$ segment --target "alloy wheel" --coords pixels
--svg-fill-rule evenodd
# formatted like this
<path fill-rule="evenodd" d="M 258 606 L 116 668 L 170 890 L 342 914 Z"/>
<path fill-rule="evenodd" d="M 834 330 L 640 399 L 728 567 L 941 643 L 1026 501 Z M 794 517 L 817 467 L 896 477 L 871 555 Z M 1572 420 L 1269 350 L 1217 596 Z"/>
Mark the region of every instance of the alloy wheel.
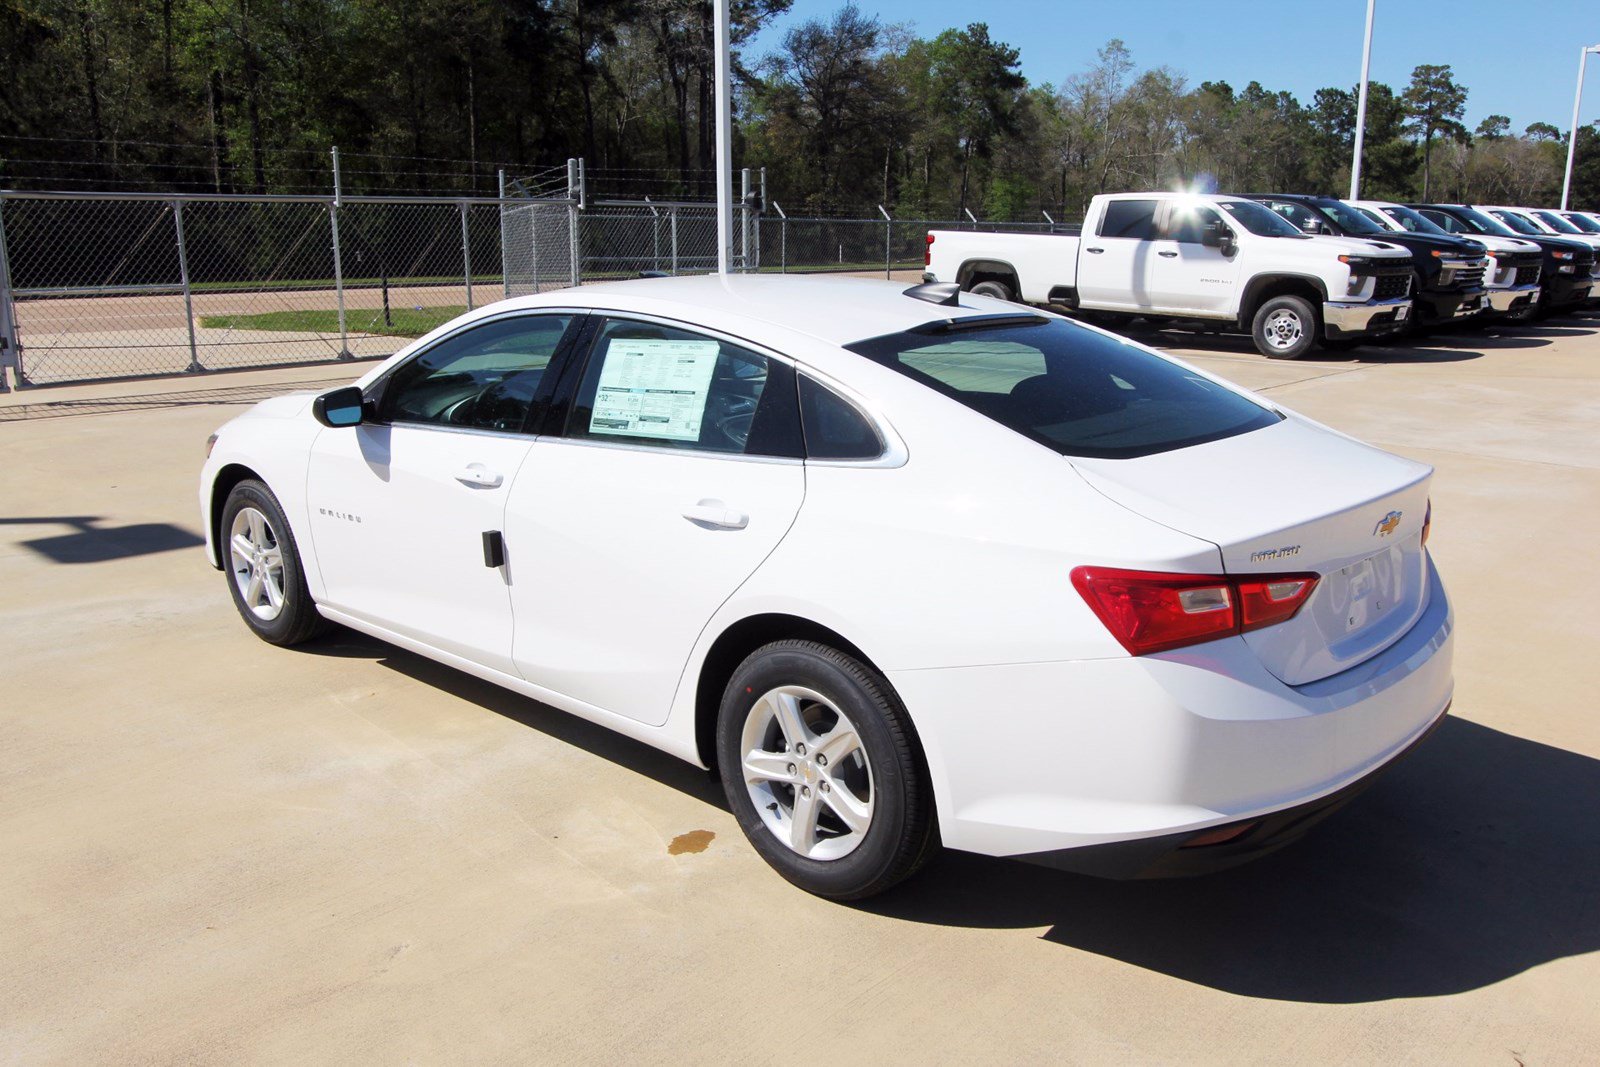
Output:
<path fill-rule="evenodd" d="M 283 555 L 279 537 L 265 514 L 254 507 L 245 507 L 236 514 L 231 525 L 229 540 L 230 565 L 238 591 L 246 608 L 261 621 L 272 622 L 282 613 L 285 604 Z"/>

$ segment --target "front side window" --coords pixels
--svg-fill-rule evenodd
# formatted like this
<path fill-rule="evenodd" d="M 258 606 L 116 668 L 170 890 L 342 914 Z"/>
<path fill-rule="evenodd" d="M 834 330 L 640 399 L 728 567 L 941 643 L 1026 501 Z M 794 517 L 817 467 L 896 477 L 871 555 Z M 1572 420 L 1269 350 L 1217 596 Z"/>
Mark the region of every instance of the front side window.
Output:
<path fill-rule="evenodd" d="M 1142 240 L 1154 240 L 1156 236 L 1155 219 L 1157 200 L 1113 200 L 1108 202 L 1099 229 L 1099 235 L 1103 237 Z"/>
<path fill-rule="evenodd" d="M 1135 346 L 1061 319 L 940 332 L 908 331 L 849 344 L 846 348 L 895 370 L 1006 427 L 1064 455 L 1116 459 L 1140 457 L 1221 439 L 1276 424 L 1281 416 L 1234 391 Z"/>
<path fill-rule="evenodd" d="M 544 380 L 545 371 L 572 322 L 572 316 L 551 314 L 505 317 L 474 326 L 442 340 L 396 368 L 385 383 L 380 408 L 380 421 L 514 432 L 524 431 Z"/>
<path fill-rule="evenodd" d="M 1305 236 L 1296 225 L 1286 222 L 1283 216 L 1255 201 L 1241 200 L 1222 201 L 1219 206 L 1253 234 L 1260 236 L 1301 238 Z"/>
<path fill-rule="evenodd" d="M 1410 232 L 1435 235 L 1444 234 L 1445 230 L 1421 213 L 1409 208 L 1397 206 L 1383 208 L 1383 213 Z"/>
<path fill-rule="evenodd" d="M 1300 203 L 1292 201 L 1269 201 L 1268 205 L 1271 210 L 1290 222 L 1298 229 L 1304 231 L 1308 225 L 1315 221 L 1319 221 L 1315 213 Z"/>
<path fill-rule="evenodd" d="M 1518 234 L 1533 236 L 1542 236 L 1545 232 L 1528 219 L 1515 212 L 1500 210 L 1495 210 L 1488 213 L 1493 217 Z"/>
<path fill-rule="evenodd" d="M 611 318 L 597 331 L 566 428 L 569 437 L 670 448 L 736 454 L 799 457 L 804 453 L 793 369 L 781 361 L 704 334 L 646 322 Z"/>
<path fill-rule="evenodd" d="M 1166 229 L 1167 239 L 1182 243 L 1202 244 L 1207 226 L 1221 221 L 1215 211 L 1208 207 L 1175 205 L 1168 219 Z"/>

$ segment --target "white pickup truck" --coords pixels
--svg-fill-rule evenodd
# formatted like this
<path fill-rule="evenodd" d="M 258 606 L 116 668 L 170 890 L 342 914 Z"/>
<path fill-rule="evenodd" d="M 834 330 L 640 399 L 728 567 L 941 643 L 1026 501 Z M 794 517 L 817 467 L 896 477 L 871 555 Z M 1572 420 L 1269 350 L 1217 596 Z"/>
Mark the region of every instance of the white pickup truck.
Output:
<path fill-rule="evenodd" d="M 964 289 L 1005 299 L 1119 316 L 1181 321 L 1250 333 L 1258 350 L 1269 358 L 1298 359 L 1320 344 L 1341 349 L 1406 326 L 1411 313 L 1412 260 L 1406 249 L 1378 240 L 1308 235 L 1260 203 L 1231 196 L 1162 193 L 1096 195 L 1091 202 L 1079 235 L 1002 233 L 940 230 L 927 233 L 925 281 L 958 282 Z"/>

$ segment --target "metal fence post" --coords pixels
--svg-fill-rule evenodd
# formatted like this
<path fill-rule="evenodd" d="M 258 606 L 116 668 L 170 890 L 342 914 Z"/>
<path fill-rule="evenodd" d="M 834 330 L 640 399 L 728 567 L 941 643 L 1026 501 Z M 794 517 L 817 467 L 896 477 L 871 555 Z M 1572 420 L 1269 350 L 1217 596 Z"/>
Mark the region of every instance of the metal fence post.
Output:
<path fill-rule="evenodd" d="M 741 243 L 740 248 L 740 272 L 748 272 L 750 261 L 749 249 L 751 174 L 750 167 L 741 169 L 740 216 L 741 223 L 740 228 Z"/>
<path fill-rule="evenodd" d="M 346 320 L 338 215 L 341 205 L 341 186 L 338 151 L 336 146 L 331 149 L 334 184 L 334 197 L 329 206 L 329 215 L 340 341 L 339 359 L 344 360 L 354 359 L 349 347 Z"/>
<path fill-rule="evenodd" d="M 678 209 L 676 204 L 669 209 L 671 256 L 671 276 L 677 276 L 678 272 Z"/>
<path fill-rule="evenodd" d="M 466 201 L 462 201 L 459 205 L 466 302 L 467 310 L 472 310 L 474 306 L 471 255 L 470 250 L 468 215 L 468 205 Z"/>
<path fill-rule="evenodd" d="M 183 200 L 174 200 L 169 203 L 173 214 L 181 284 L 184 302 L 188 341 L 191 359 L 186 371 L 192 373 L 200 372 L 204 370 L 198 358 L 197 346 L 190 277 L 187 261 L 186 242 L 183 221 Z"/>
<path fill-rule="evenodd" d="M 584 202 L 583 173 L 583 160 L 568 158 L 568 204 L 570 267 L 570 284 L 574 287 L 579 286 L 581 279 L 581 244 L 579 234 L 579 211 Z"/>
<path fill-rule="evenodd" d="M 780 205 L 775 200 L 771 204 L 780 217 L 780 273 L 786 273 L 786 253 L 787 217 Z"/>
<path fill-rule="evenodd" d="M 4 198 L 0 198 L 0 393 L 10 392 L 5 371 L 7 367 L 11 367 L 18 389 L 26 384 L 23 375 L 20 343 L 18 339 L 3 218 L 5 202 Z"/>
<path fill-rule="evenodd" d="M 507 239 L 507 231 L 506 180 L 504 168 L 498 171 L 498 207 L 500 215 L 500 234 L 502 269 L 502 299 L 510 298 L 510 273 L 508 259 L 510 243 Z M 537 291 L 537 281 L 535 281 L 535 291 Z"/>
<path fill-rule="evenodd" d="M 892 278 L 893 260 L 892 242 L 893 236 L 893 218 L 880 204 L 880 211 L 883 215 L 885 220 L 885 274 L 886 280 Z"/>

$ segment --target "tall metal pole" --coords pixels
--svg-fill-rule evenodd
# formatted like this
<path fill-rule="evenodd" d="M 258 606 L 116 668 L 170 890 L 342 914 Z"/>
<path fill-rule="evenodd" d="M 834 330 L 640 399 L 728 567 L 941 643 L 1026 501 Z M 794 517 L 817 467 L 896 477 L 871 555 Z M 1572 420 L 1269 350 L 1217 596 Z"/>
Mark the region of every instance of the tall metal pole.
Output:
<path fill-rule="evenodd" d="M 1578 130 L 1580 112 L 1587 55 L 1591 52 L 1600 53 L 1600 45 L 1583 48 L 1580 53 L 1580 62 L 1565 171 L 1561 203 L 1560 207 L 1563 211 L 1568 209 L 1570 189 L 1574 162 L 1576 137 Z"/>
<path fill-rule="evenodd" d="M 339 359 L 346 360 L 354 358 L 349 348 L 347 330 L 338 217 L 342 202 L 342 194 L 338 150 L 336 146 L 331 149 L 334 186 L 334 198 L 329 210 L 340 341 Z"/>
<path fill-rule="evenodd" d="M 732 254 L 732 171 L 730 37 L 729 0 L 714 0 L 714 28 L 715 156 L 717 171 L 717 226 L 718 274 L 724 276 L 729 273 Z"/>
<path fill-rule="evenodd" d="M 740 229 L 740 273 L 748 273 L 750 258 L 750 209 L 751 175 L 750 168 L 742 168 L 741 173 L 741 186 L 739 207 Z"/>
<path fill-rule="evenodd" d="M 472 277 L 472 270 L 470 246 L 468 217 L 469 205 L 464 201 L 459 204 L 459 208 L 465 287 L 466 306 L 469 311 L 474 308 Z"/>
<path fill-rule="evenodd" d="M 1366 42 L 1362 46 L 1362 87 L 1355 97 L 1355 154 L 1350 163 L 1350 200 L 1358 200 L 1362 195 L 1362 147 L 1366 140 L 1366 79 L 1373 69 L 1373 8 L 1378 4 L 1378 0 L 1366 0 Z"/>
<path fill-rule="evenodd" d="M 1375 6 L 1375 0 L 1368 0 L 1361 77 L 1358 93 L 1358 103 L 1354 139 L 1350 189 L 1350 199 L 1359 199 L 1366 110 L 1367 106 L 1371 51 Z"/>

